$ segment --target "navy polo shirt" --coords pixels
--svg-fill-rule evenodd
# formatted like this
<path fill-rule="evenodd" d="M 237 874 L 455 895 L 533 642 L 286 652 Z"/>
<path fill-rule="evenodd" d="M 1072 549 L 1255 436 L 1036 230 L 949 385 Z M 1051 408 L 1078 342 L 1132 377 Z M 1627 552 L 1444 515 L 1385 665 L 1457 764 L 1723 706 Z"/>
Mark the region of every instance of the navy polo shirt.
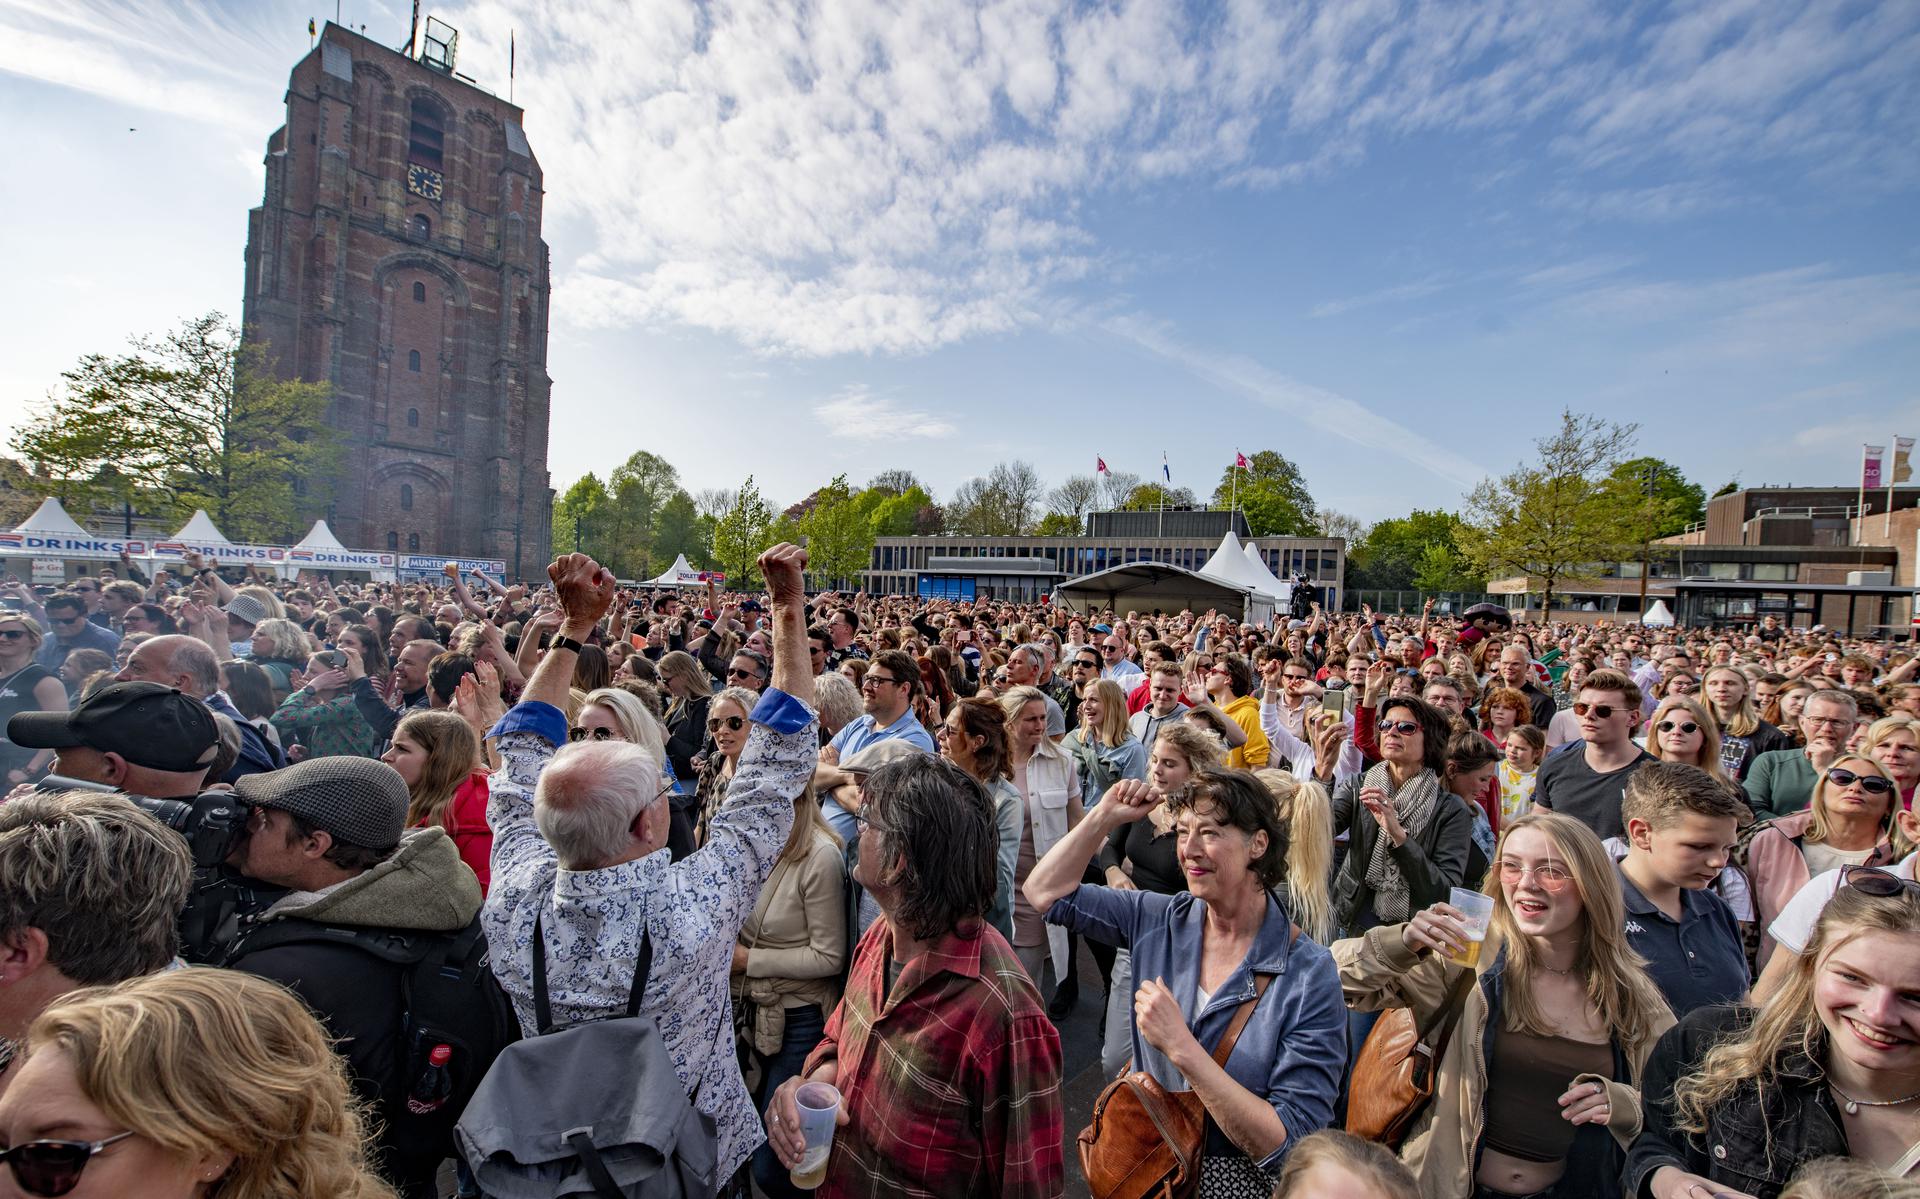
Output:
<path fill-rule="evenodd" d="M 1676 922 L 1647 899 L 1615 862 L 1625 906 L 1625 931 L 1628 942 L 1648 963 L 1647 970 L 1679 1019 L 1696 1008 L 1740 1001 L 1749 986 L 1750 978 L 1737 923 L 1726 903 L 1709 889 L 1680 891 L 1682 917 Z"/>

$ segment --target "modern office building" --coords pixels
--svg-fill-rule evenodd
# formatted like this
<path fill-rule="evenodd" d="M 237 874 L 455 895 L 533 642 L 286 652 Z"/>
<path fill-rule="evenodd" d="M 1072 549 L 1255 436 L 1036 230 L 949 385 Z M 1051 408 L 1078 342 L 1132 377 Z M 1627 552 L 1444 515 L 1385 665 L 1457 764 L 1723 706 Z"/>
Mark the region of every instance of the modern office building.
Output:
<path fill-rule="evenodd" d="M 915 594 L 927 598 L 1037 600 L 1063 581 L 1130 562 L 1156 561 L 1199 571 L 1230 528 L 1254 547 L 1275 575 L 1286 580 L 1296 572 L 1324 591 L 1329 606 L 1335 605 L 1344 586 L 1345 542 L 1341 538 L 1248 537 L 1244 515 L 1222 511 L 1182 510 L 1165 513 L 1167 534 L 1160 535 L 1160 514 L 1152 512 L 1106 512 L 1089 514 L 1085 536 L 999 537 L 956 535 L 885 537 L 877 539 L 863 585 L 873 594 Z"/>
<path fill-rule="evenodd" d="M 1860 493 L 1853 488 L 1764 486 L 1744 489 L 1708 500 L 1705 519 L 1683 533 L 1654 543 L 1646 591 L 1648 602 L 1663 600 L 1682 625 L 1749 624 L 1772 614 L 1794 628 L 1821 624 L 1833 629 L 1879 635 L 1907 632 L 1915 615 L 1916 559 L 1920 554 L 1920 487 Z M 1606 563 L 1556 586 L 1555 617 L 1636 621 L 1640 612 L 1640 562 Z M 1537 609 L 1542 589 L 1538 577 L 1492 580 L 1488 590 L 1506 597 L 1511 607 Z"/>

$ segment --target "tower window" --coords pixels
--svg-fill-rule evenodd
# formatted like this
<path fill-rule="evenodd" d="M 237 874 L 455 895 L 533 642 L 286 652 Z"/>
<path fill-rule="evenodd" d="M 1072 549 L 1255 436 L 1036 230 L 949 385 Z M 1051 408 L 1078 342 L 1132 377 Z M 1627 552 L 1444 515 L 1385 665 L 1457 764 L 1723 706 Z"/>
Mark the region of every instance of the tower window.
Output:
<path fill-rule="evenodd" d="M 411 372 L 419 373 L 421 369 L 421 353 L 417 350 L 410 350 L 408 357 L 408 367 Z"/>
<path fill-rule="evenodd" d="M 400 488 L 400 501 L 402 510 L 411 511 L 414 506 L 414 500 L 413 489 L 410 484 L 402 484 Z"/>
<path fill-rule="evenodd" d="M 445 137 L 444 124 L 439 109 L 423 99 L 415 99 L 411 104 L 410 117 L 408 161 L 437 170 L 443 169 Z"/>
<path fill-rule="evenodd" d="M 419 412 L 418 408 L 411 408 L 407 410 L 406 423 L 409 428 L 418 428 L 420 423 Z"/>
<path fill-rule="evenodd" d="M 426 290 L 423 282 L 414 282 L 412 286 L 412 292 L 414 301 L 418 303 L 424 303 L 426 300 Z"/>
<path fill-rule="evenodd" d="M 420 241 L 426 241 L 430 239 L 431 233 L 431 224 L 429 218 L 423 214 L 414 214 L 410 220 L 410 233 L 413 238 Z"/>
<path fill-rule="evenodd" d="M 408 536 L 408 548 L 410 552 L 418 552 L 421 547 L 420 536 L 416 533 L 410 533 Z"/>
<path fill-rule="evenodd" d="M 399 549 L 399 536 L 397 532 L 393 531 L 389 531 L 386 536 L 387 548 L 390 551 Z"/>

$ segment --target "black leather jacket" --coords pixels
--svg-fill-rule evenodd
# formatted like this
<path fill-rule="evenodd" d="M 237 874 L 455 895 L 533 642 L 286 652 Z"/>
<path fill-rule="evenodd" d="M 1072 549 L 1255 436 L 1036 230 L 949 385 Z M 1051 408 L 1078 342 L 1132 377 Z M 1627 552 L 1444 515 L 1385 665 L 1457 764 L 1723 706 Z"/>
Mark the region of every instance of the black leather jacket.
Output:
<path fill-rule="evenodd" d="M 1662 1166 L 1673 1166 L 1761 1199 L 1777 1199 L 1798 1167 L 1820 1157 L 1848 1155 L 1849 1149 L 1840 1116 L 1818 1066 L 1798 1052 L 1790 1052 L 1780 1064 L 1777 1077 L 1763 1091 L 1746 1084 L 1712 1113 L 1706 1134 L 1697 1137 L 1675 1127 L 1671 1100 L 1675 1080 L 1697 1070 L 1709 1049 L 1726 1038 L 1744 1032 L 1754 1015 L 1751 1007 L 1721 1006 L 1695 1009 L 1664 1035 L 1649 1057 L 1643 1084 L 1644 1127 L 1627 1155 L 1627 1195 L 1649 1199 L 1651 1176 Z"/>
<path fill-rule="evenodd" d="M 1392 856 L 1406 880 L 1409 892 L 1409 915 L 1448 898 L 1453 887 L 1466 885 L 1474 819 L 1472 809 L 1459 797 L 1442 792 L 1438 806 L 1425 830 L 1392 850 Z M 1364 878 L 1381 827 L 1357 798 L 1365 775 L 1354 775 L 1335 788 L 1332 806 L 1334 833 L 1349 832 L 1349 845 L 1334 884 L 1332 900 L 1336 926 L 1352 937 L 1380 922 L 1372 910 L 1374 892 Z"/>

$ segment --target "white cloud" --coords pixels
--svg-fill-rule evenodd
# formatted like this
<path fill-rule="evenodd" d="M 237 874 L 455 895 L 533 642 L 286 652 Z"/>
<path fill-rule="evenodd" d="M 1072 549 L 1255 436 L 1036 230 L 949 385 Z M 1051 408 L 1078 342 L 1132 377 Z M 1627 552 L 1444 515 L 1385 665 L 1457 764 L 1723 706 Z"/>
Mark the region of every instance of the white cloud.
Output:
<path fill-rule="evenodd" d="M 1348 441 L 1366 451 L 1362 460 L 1372 463 L 1382 454 L 1400 459 L 1430 476 L 1458 485 L 1464 492 L 1487 475 L 1481 466 L 1345 396 L 1289 378 L 1245 356 L 1215 354 L 1179 342 L 1153 323 L 1136 317 L 1121 316 L 1107 321 L 1104 327 L 1110 333 L 1225 390 L 1236 392 L 1286 415 L 1291 420 Z"/>
<path fill-rule="evenodd" d="M 1426 279 L 1386 288 L 1359 295 L 1325 301 L 1316 304 L 1307 312 L 1310 318 L 1323 318 L 1341 315 L 1356 310 L 1384 304 L 1395 304 L 1423 298 L 1446 289 L 1450 284 L 1439 276 Z"/>
<path fill-rule="evenodd" d="M 831 399 L 814 406 L 813 413 L 834 438 L 862 441 L 917 439 L 938 439 L 952 436 L 957 431 L 955 425 L 930 413 L 905 409 L 889 399 L 873 395 L 864 386 L 852 386 Z"/>
<path fill-rule="evenodd" d="M 679 326 L 715 331 L 758 351 L 795 355 L 908 354 L 1044 322 L 1073 284 L 1117 271 L 1085 214 L 1092 200 L 1156 184 L 1257 189 L 1307 186 L 1410 140 L 1479 135 L 1524 146 L 1546 200 L 1578 221 L 1692 220 L 1745 194 L 1745 172 L 1770 168 L 1796 180 L 1845 176 L 1847 194 L 1868 194 L 1920 179 L 1920 105 L 1914 104 L 1911 65 L 1920 58 L 1920 5 L 1760 4 L 1739 0 L 1626 14 L 1608 0 L 1327 0 L 1323 3 L 1013 0 L 798 4 L 791 1 L 556 0 L 537 6 L 470 0 L 442 13 L 461 30 L 461 68 L 503 91 L 509 29 L 518 35 L 518 99 L 544 170 L 549 220 L 586 229 L 590 249 L 555 263 L 561 326 Z M 303 19 L 284 4 L 122 0 L 0 0 L 0 70 L 235 130 L 254 144 L 272 124 Z M 363 0 L 391 36 L 404 30 L 405 12 L 392 0 Z M 1395 298 L 1390 292 L 1323 304 L 1320 316 Z"/>

